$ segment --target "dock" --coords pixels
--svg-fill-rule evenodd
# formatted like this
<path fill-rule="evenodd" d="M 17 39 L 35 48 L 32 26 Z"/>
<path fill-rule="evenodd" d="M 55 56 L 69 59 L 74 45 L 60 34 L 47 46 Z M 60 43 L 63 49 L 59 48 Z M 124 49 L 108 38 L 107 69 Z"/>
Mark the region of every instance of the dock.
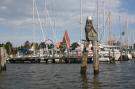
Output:
<path fill-rule="evenodd" d="M 8 61 L 8 63 L 81 63 L 82 56 L 69 56 L 55 57 L 47 56 L 49 57 L 44 56 L 46 57 L 20 57 L 16 58 L 18 57 L 14 58 L 10 58 Z M 88 59 L 88 63 L 92 63 L 92 57 L 89 56 Z"/>

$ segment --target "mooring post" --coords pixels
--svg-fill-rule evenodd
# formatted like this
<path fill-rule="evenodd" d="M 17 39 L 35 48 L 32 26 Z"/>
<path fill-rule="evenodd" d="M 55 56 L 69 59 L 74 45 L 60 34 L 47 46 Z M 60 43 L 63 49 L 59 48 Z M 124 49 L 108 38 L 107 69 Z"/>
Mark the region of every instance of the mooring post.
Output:
<path fill-rule="evenodd" d="M 6 49 L 4 47 L 0 47 L 0 71 L 2 71 L 6 70 L 6 62 L 7 56 Z"/>
<path fill-rule="evenodd" d="M 98 45 L 97 40 L 93 40 L 92 42 L 93 48 L 93 65 L 94 75 L 100 74 L 99 73 L 99 66 L 98 53 Z"/>
<path fill-rule="evenodd" d="M 114 53 L 114 49 L 110 49 L 109 52 L 109 57 L 110 63 L 115 63 L 115 58 Z M 112 50 L 112 54 L 111 52 Z"/>
<path fill-rule="evenodd" d="M 86 74 L 87 70 L 87 64 L 88 52 L 87 47 L 88 49 L 89 44 L 90 43 L 86 41 L 86 43 L 84 43 L 84 47 L 83 52 L 81 64 L 81 69 L 80 73 L 82 74 Z"/>

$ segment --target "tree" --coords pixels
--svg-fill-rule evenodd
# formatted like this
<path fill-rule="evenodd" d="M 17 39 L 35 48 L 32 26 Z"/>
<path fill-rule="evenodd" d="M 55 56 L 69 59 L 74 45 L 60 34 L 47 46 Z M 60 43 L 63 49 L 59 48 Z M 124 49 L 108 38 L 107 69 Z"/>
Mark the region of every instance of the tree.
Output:
<path fill-rule="evenodd" d="M 54 48 L 54 44 L 50 43 L 52 44 L 48 44 L 48 49 L 50 49 Z"/>
<path fill-rule="evenodd" d="M 74 50 L 80 45 L 76 42 L 75 42 L 71 44 L 71 50 Z"/>
<path fill-rule="evenodd" d="M 59 47 L 61 52 L 62 52 L 63 54 L 66 49 L 66 44 L 62 42 L 60 43 L 60 47 Z"/>
<path fill-rule="evenodd" d="M 17 48 L 13 48 L 12 50 L 12 54 L 15 55 L 17 54 L 18 49 Z"/>
<path fill-rule="evenodd" d="M 46 48 L 45 42 L 41 42 L 39 45 L 39 48 Z"/>
<path fill-rule="evenodd" d="M 37 50 L 39 49 L 39 44 L 37 43 L 31 43 L 31 47 L 34 46 L 34 49 Z"/>
<path fill-rule="evenodd" d="M 39 48 L 39 44 L 37 43 L 35 43 L 35 49 L 38 50 Z"/>
<path fill-rule="evenodd" d="M 3 47 L 4 46 L 3 42 L 1 45 L 0 43 L 0 47 Z"/>
<path fill-rule="evenodd" d="M 30 49 L 31 47 L 31 45 L 29 41 L 26 41 L 24 45 L 24 48 Z"/>
<path fill-rule="evenodd" d="M 6 50 L 8 55 L 11 55 L 12 53 L 13 47 L 11 42 L 7 42 L 4 46 Z"/>

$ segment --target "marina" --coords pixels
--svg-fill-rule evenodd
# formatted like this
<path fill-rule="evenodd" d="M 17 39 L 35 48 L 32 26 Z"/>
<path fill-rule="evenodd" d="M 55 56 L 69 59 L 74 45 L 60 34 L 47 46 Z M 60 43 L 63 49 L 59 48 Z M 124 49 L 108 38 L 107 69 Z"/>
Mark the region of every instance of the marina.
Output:
<path fill-rule="evenodd" d="M 29 0 L 25 1 L 11 0 L 3 0 L 0 4 L 0 66 L 0 89 L 135 89 L 135 34 L 135 17 L 134 6 L 132 1 L 112 0 L 64 0 L 66 1 L 58 0 Z"/>

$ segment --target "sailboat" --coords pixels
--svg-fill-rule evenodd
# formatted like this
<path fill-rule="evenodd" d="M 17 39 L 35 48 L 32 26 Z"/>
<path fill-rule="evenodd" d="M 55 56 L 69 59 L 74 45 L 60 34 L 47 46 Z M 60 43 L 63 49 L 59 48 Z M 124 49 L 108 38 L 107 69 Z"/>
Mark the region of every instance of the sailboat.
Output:
<path fill-rule="evenodd" d="M 119 60 L 131 60 L 132 59 L 132 55 L 130 54 L 128 50 L 129 46 L 128 41 L 128 20 L 126 20 L 126 24 L 125 31 L 122 32 L 122 36 L 125 36 L 125 42 L 123 44 L 123 48 L 121 44 L 121 58 L 120 56 Z"/>
<path fill-rule="evenodd" d="M 114 41 L 112 39 L 111 32 L 112 34 L 111 29 L 111 13 L 110 11 L 108 15 L 109 29 L 109 36 L 108 45 L 106 45 L 100 44 L 99 47 L 99 61 L 111 61 L 112 59 L 116 61 L 118 61 L 121 54 L 119 49 L 121 48 L 118 46 L 114 46 L 113 43 Z M 104 24 L 104 21 L 103 22 Z M 104 31 L 104 28 L 103 29 Z"/>

